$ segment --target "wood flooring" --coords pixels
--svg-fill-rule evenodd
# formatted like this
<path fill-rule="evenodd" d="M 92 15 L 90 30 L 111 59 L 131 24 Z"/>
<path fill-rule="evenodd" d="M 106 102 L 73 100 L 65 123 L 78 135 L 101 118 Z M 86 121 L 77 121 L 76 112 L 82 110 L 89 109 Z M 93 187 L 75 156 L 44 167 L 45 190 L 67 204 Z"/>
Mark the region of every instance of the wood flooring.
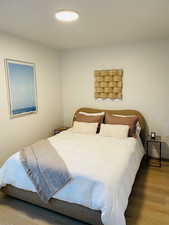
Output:
<path fill-rule="evenodd" d="M 162 162 L 162 168 L 158 168 L 148 167 L 143 166 L 138 172 L 131 196 L 130 195 L 129 204 L 126 213 L 126 217 L 127 225 L 169 225 L 169 162 Z M 7 196 L 0 192 L 0 225 L 84 225 L 84 223 L 65 217 L 55 213 L 24 202 Z"/>
<path fill-rule="evenodd" d="M 131 196 L 130 197 L 128 206 L 126 214 L 127 225 L 169 225 L 169 162 L 162 162 L 162 168 L 147 167 L 143 167 L 139 172 L 136 179 Z"/>

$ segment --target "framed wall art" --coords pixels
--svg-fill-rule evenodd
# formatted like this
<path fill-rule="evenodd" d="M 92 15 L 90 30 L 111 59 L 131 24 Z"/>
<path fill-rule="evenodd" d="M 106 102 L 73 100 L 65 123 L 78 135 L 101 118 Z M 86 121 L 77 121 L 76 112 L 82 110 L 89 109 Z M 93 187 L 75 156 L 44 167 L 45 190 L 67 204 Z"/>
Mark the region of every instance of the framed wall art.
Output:
<path fill-rule="evenodd" d="M 5 59 L 5 61 L 7 77 L 9 96 L 10 114 L 11 118 L 23 115 L 37 112 L 37 96 L 36 83 L 35 64 L 27 62 L 20 61 L 9 59 Z"/>

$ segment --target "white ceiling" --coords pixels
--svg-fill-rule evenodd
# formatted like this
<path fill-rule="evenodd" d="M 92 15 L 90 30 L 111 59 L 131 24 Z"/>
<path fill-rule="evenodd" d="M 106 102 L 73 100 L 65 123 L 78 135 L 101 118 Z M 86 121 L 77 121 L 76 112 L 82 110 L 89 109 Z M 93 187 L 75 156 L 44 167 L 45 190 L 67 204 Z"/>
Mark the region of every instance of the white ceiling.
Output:
<path fill-rule="evenodd" d="M 60 49 L 84 47 L 90 47 L 110 45 L 115 43 L 132 42 L 159 39 L 165 39 L 169 38 L 169 0 L 0 0 L 0 30 L 16 35 L 20 37 L 36 41 L 55 48 Z M 67 24 L 61 23 L 55 20 L 54 17 L 55 12 L 61 9 L 72 9 L 77 10 L 80 14 L 80 19 L 74 23 Z"/>

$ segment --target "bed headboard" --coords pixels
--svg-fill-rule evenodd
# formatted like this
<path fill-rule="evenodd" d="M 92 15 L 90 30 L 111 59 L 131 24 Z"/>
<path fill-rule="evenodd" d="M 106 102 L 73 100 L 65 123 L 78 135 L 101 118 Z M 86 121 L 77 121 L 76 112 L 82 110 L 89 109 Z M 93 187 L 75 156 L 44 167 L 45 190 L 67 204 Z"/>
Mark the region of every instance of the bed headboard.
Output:
<path fill-rule="evenodd" d="M 144 143 L 145 137 L 147 133 L 147 127 L 146 122 L 142 114 L 139 112 L 135 110 L 108 110 L 102 109 L 86 108 L 81 108 L 77 110 L 74 115 L 73 120 L 74 121 L 76 114 L 81 111 L 88 113 L 106 112 L 111 112 L 112 114 L 127 115 L 136 115 L 138 116 L 141 127 L 141 132 L 140 136 L 142 140 L 143 144 Z"/>

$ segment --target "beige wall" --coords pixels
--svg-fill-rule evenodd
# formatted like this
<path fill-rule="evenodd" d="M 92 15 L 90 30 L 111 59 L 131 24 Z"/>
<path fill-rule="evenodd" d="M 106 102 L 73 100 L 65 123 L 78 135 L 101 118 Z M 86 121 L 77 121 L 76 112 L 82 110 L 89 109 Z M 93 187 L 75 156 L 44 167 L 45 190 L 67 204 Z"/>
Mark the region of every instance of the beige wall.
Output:
<path fill-rule="evenodd" d="M 151 42 L 140 43 L 128 45 L 118 45 L 105 48 L 71 50 L 62 52 L 62 94 L 63 102 L 64 120 L 66 125 L 70 125 L 74 111 L 78 108 L 82 106 L 111 109 L 135 109 L 140 111 L 145 117 L 148 123 L 150 130 L 155 131 L 159 134 L 165 136 L 169 135 L 169 124 L 168 120 L 169 114 L 169 41 L 153 41 Z M 122 101 L 103 101 L 97 102 L 94 98 L 94 70 L 99 69 L 110 69 L 113 68 L 122 68 L 124 71 L 124 86 L 123 93 L 124 97 Z"/>
<path fill-rule="evenodd" d="M 1 129 L 0 134 L 0 164 L 10 155 L 25 145 L 32 143 L 37 140 L 41 138 L 46 137 L 51 134 L 54 128 L 58 126 L 62 125 L 61 98 L 60 88 L 59 67 L 59 57 L 56 51 L 47 48 L 37 44 L 23 40 L 10 36 L 1 33 L 0 36 L 0 125 Z M 37 114 L 26 115 L 26 116 L 13 119 L 9 119 L 9 110 L 6 79 L 5 72 L 4 59 L 6 58 L 16 59 L 30 62 L 34 62 L 36 65 L 37 90 L 38 100 L 38 106 L 39 110 Z"/>

